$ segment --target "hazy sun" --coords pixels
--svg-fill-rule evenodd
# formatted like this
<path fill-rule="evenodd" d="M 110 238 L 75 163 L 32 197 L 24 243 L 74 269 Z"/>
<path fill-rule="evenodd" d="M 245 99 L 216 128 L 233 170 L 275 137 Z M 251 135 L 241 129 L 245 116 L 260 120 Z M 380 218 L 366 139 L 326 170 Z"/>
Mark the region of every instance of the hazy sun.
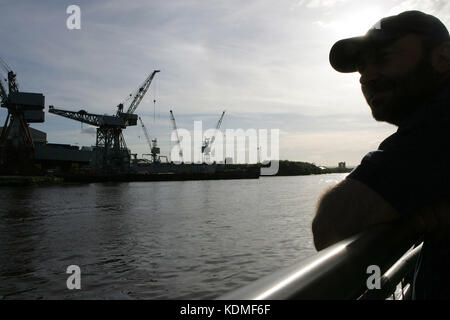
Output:
<path fill-rule="evenodd" d="M 385 16 L 380 8 L 376 7 L 371 7 L 365 9 L 356 11 L 356 10 L 338 17 L 334 17 L 329 23 L 318 22 L 323 26 L 332 29 L 338 38 L 343 38 L 356 36 L 363 35 L 378 21 Z"/>

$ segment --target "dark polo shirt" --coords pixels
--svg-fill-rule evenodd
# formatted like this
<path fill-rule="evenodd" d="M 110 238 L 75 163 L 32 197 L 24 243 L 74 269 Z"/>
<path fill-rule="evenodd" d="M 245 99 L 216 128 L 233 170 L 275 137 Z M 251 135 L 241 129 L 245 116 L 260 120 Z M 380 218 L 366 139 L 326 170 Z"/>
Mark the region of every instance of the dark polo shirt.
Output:
<path fill-rule="evenodd" d="M 409 215 L 421 208 L 446 198 L 450 199 L 450 81 L 434 97 L 425 103 L 399 125 L 398 130 L 381 143 L 378 150 L 368 153 L 362 160 L 361 164 L 352 171 L 347 177 L 362 182 L 378 193 L 400 213 L 404 216 Z M 441 237 L 439 241 L 431 241 L 432 235 L 424 235 L 424 245 L 416 274 L 415 289 L 415 299 L 450 299 L 450 229 L 448 235 Z"/>

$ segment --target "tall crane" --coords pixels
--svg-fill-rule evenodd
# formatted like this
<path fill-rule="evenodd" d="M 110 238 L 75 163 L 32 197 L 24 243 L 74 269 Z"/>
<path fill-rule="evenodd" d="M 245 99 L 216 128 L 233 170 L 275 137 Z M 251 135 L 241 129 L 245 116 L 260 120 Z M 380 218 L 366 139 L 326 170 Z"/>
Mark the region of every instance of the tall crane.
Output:
<path fill-rule="evenodd" d="M 160 162 L 158 155 L 160 153 L 160 149 L 161 148 L 157 147 L 157 140 L 156 138 L 152 140 L 150 138 L 147 130 L 140 116 L 139 119 L 139 120 L 148 144 L 150 149 L 152 160 L 153 163 L 157 163 Z"/>
<path fill-rule="evenodd" d="M 0 78 L 0 89 L 1 107 L 6 108 L 8 112 L 5 122 L 0 135 L 0 167 L 7 170 L 22 171 L 30 169 L 34 150 L 34 145 L 30 130 L 28 123 L 39 122 L 44 122 L 44 110 L 45 98 L 42 93 L 32 93 L 19 91 L 19 86 L 16 79 L 16 75 L 0 57 L 0 66 L 7 74 L 7 89 Z"/>
<path fill-rule="evenodd" d="M 154 70 L 151 75 L 147 77 L 142 85 L 124 101 L 117 106 L 117 110 L 115 115 L 102 115 L 89 113 L 84 110 L 77 111 L 72 111 L 57 109 L 52 106 L 49 107 L 49 112 L 61 116 L 97 127 L 94 167 L 103 171 L 125 171 L 129 169 L 131 156 L 130 150 L 127 148 L 122 130 L 129 126 L 136 126 L 138 116 L 134 113 L 147 91 L 154 77 L 161 70 Z M 123 112 L 124 104 L 132 98 L 132 101 L 126 112 Z"/>
<path fill-rule="evenodd" d="M 223 120 L 224 114 L 225 116 L 225 112 L 224 110 L 220 117 L 216 126 L 215 129 L 213 136 L 210 138 L 205 138 L 205 139 L 202 146 L 202 154 L 204 154 L 205 158 L 209 159 L 211 151 L 211 147 L 215 140 L 216 135 L 218 130 L 219 130 Z"/>
<path fill-rule="evenodd" d="M 71 111 L 59 109 L 55 109 L 53 106 L 49 106 L 49 112 L 57 115 L 71 119 L 97 127 L 95 154 L 93 164 L 96 168 L 104 171 L 115 170 L 125 170 L 129 167 L 129 163 L 131 158 L 131 154 L 126 145 L 122 130 L 126 128 L 123 119 L 117 116 L 104 115 L 89 113 L 84 110 L 75 111 Z"/>
<path fill-rule="evenodd" d="M 178 129 L 176 123 L 172 110 L 170 110 L 170 117 L 172 125 L 172 129 L 175 131 L 177 140 L 177 144 L 179 148 L 179 156 L 182 163 L 183 161 L 183 153 L 182 151 L 180 138 L 178 133 Z"/>

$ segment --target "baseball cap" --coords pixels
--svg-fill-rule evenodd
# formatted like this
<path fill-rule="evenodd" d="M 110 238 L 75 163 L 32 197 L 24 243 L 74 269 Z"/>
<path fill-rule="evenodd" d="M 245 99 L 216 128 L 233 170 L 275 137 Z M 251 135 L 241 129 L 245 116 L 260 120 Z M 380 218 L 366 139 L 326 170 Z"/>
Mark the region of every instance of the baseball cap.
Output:
<path fill-rule="evenodd" d="M 346 73 L 357 72 L 357 67 L 358 59 L 367 47 L 375 45 L 375 46 L 385 44 L 402 36 L 412 33 L 424 35 L 440 41 L 446 41 L 450 39 L 449 33 L 446 27 L 438 18 L 420 11 L 406 11 L 397 15 L 384 18 L 379 21 L 363 36 L 350 38 L 341 40 L 335 43 L 331 49 L 329 59 L 333 68 L 339 72 Z"/>

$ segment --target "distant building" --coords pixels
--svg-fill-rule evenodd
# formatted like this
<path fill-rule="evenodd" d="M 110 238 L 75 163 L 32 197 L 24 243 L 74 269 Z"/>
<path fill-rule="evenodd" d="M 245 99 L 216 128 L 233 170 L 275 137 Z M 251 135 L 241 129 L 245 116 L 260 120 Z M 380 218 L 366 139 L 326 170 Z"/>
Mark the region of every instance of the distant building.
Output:
<path fill-rule="evenodd" d="M 225 160 L 225 164 L 233 164 L 233 158 L 231 157 L 226 157 Z"/>
<path fill-rule="evenodd" d="M 344 162 L 339 162 L 338 164 L 338 168 L 341 169 L 346 169 L 346 163 Z"/>

